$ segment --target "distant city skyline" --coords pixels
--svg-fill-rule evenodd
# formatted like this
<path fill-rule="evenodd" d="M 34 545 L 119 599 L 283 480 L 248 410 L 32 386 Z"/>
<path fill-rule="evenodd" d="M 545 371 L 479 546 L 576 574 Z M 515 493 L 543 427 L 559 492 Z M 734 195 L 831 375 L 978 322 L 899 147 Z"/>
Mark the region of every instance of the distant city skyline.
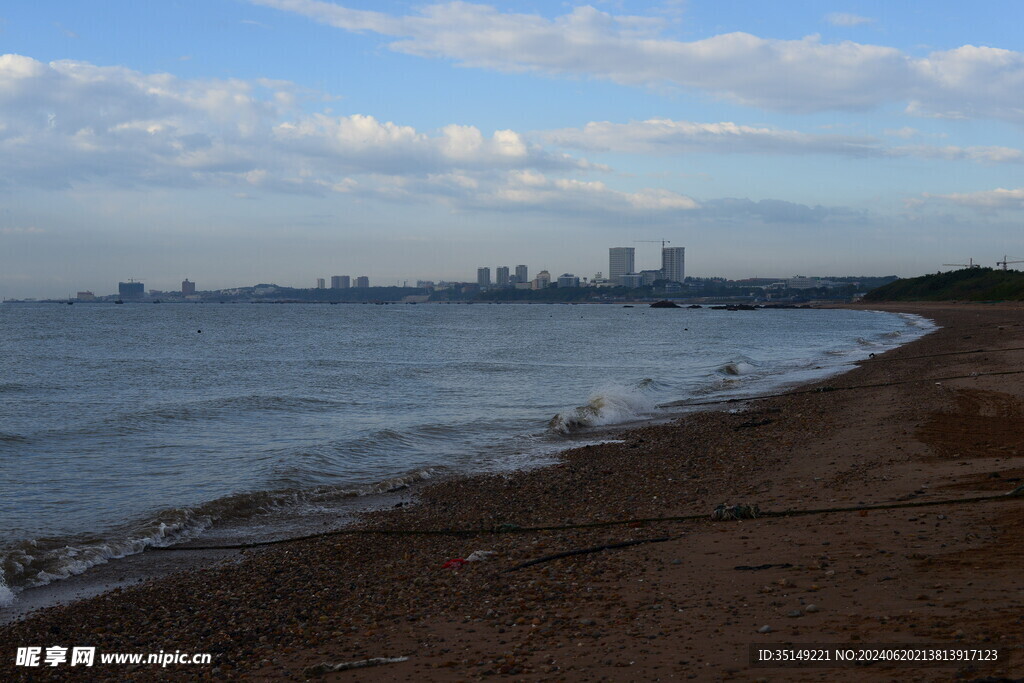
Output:
<path fill-rule="evenodd" d="M 100 4 L 55 0 L 44 3 L 6 3 L 0 16 L 0 297 L 64 297 L 77 291 L 105 292 L 131 278 L 170 291 L 185 275 L 211 290 L 267 281 L 305 287 L 344 271 L 383 284 L 421 279 L 471 281 L 476 267 L 528 264 L 532 271 L 590 276 L 608 268 L 608 248 L 665 239 L 687 248 L 689 275 L 734 277 L 807 273 L 915 276 L 970 259 L 987 265 L 1024 253 L 1024 89 L 1024 37 L 1018 29 L 1024 8 L 1014 1 L 897 3 L 874 1 L 765 4 L 751 0 L 640 0 L 630 3 L 351 3 L 344 0 L 213 0 L 189 5 L 109 0 Z M 660 269 L 637 251 L 637 270 Z"/>

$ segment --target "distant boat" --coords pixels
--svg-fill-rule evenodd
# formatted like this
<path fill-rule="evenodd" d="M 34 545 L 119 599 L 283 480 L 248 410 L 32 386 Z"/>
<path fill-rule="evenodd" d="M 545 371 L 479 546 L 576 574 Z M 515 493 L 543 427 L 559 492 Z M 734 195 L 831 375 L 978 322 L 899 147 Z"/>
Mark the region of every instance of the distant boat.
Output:
<path fill-rule="evenodd" d="M 116 304 L 122 304 L 125 302 L 119 298 L 113 302 Z"/>
<path fill-rule="evenodd" d="M 74 301 L 73 300 L 69 298 L 67 302 L 67 305 L 73 305 L 74 303 Z"/>

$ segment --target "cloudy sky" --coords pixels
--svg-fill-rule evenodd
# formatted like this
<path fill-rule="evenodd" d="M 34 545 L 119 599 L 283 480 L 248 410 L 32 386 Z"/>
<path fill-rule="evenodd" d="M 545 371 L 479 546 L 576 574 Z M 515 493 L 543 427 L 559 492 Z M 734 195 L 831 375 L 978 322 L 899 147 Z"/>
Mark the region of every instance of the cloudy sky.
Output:
<path fill-rule="evenodd" d="M 173 289 L 187 276 L 205 289 L 269 282 L 311 287 L 316 277 L 368 275 L 380 286 L 418 278 L 472 280 L 477 266 L 519 265 L 589 276 L 607 269 L 607 247 L 635 245 L 639 267 L 658 266 L 656 239 L 687 247 L 687 274 L 726 277 L 854 274 L 913 276 L 972 259 L 991 266 L 1005 254 L 1024 258 L 1024 35 L 1017 1 L 964 2 L 673 0 L 654 2 L 422 2 L 286 0 L 54 0 L 0 5 L 0 296 L 64 296 L 81 288 L 109 294 L 123 278 L 141 279 L 150 288 Z"/>

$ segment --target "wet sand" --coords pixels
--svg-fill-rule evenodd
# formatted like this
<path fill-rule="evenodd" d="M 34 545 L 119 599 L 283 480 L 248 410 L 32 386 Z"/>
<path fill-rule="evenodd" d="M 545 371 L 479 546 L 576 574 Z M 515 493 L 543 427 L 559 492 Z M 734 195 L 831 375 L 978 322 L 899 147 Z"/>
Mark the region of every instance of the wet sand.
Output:
<path fill-rule="evenodd" d="M 356 528 L 389 532 L 337 535 L 234 553 L 225 565 L 202 568 L 40 612 L 0 629 L 0 680 L 34 677 L 232 679 L 472 680 L 495 677 L 517 680 L 963 680 L 1024 676 L 1024 500 L 841 512 L 714 523 L 709 514 L 720 503 L 749 503 L 774 511 L 934 501 L 1003 493 L 1024 484 L 1024 374 L 995 374 L 1024 370 L 1024 330 L 1024 308 L 1015 305 L 921 305 L 885 307 L 924 315 L 944 326 L 939 331 L 810 388 L 839 389 L 727 404 L 720 409 L 622 433 L 622 442 L 573 449 L 556 466 L 528 472 L 446 481 L 420 490 L 418 504 L 366 514 Z M 1001 648 L 999 661 L 939 668 L 753 668 L 748 660 L 750 644 L 791 643 L 941 643 L 963 648 Z M 214 665 L 27 669 L 13 666 L 16 646 L 95 646 L 99 652 L 212 652 Z M 382 657 L 408 659 L 357 670 L 315 675 L 308 667 Z M 521 563 L 566 551 L 654 539 L 647 543 L 560 558 L 509 572 Z M 492 559 L 445 569 L 443 563 L 481 550 L 496 552 Z M 443 529 L 476 530 L 473 534 L 422 534 Z M 692 515 L 697 521 L 637 521 Z"/>

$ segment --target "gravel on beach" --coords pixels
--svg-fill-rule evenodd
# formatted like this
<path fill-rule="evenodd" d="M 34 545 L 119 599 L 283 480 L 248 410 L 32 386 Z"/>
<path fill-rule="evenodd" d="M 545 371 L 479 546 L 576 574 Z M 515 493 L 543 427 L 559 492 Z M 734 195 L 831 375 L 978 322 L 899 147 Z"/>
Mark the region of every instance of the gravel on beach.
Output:
<path fill-rule="evenodd" d="M 0 679 L 271 679 L 474 680 L 498 676 L 520 680 L 878 680 L 970 680 L 1024 675 L 1023 497 L 1005 502 L 857 511 L 714 522 L 709 518 L 716 505 L 755 504 L 763 511 L 801 510 L 968 498 L 1009 491 L 1024 482 L 1024 375 L 999 374 L 1023 369 L 1024 307 L 922 304 L 890 307 L 935 319 L 941 330 L 790 396 L 745 401 L 620 433 L 615 441 L 566 451 L 558 464 L 538 470 L 440 481 L 415 491 L 416 503 L 364 514 L 352 532 L 240 551 L 226 561 L 40 612 L 0 629 Z M 749 658 L 751 644 L 788 643 L 933 643 L 999 650 L 999 660 L 935 667 L 753 668 Z M 95 646 L 98 653 L 211 653 L 212 664 L 16 667 L 16 647 Z M 563 556 L 511 571 L 520 564 L 572 551 L 619 545 L 603 550 Z M 460 562 L 478 550 L 494 553 L 478 561 Z M 698 520 L 644 521 L 689 516 Z"/>

